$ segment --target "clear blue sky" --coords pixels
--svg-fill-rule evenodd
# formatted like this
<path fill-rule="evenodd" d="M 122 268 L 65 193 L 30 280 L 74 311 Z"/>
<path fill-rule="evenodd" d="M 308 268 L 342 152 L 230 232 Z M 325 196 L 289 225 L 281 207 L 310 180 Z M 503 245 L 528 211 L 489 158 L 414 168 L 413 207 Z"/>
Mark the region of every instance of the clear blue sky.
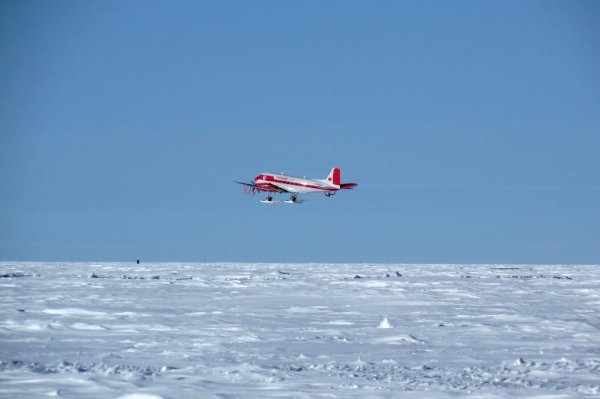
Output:
<path fill-rule="evenodd" d="M 600 263 L 600 2 L 596 1 L 254 1 L 173 2 L 169 1 L 1 1 L 0 7 L 0 260 L 276 261 L 373 262 Z M 265 206 L 231 182 L 269 171 L 324 178 L 333 165 L 342 168 L 342 180 L 359 183 L 359 189 L 328 198 L 313 194 L 300 206 Z"/>

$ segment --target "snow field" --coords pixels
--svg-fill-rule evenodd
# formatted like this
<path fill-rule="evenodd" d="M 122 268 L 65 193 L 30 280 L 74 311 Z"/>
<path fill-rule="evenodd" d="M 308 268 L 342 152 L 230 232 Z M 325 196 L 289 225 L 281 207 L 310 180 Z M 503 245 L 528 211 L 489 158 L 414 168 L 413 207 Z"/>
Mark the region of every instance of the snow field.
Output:
<path fill-rule="evenodd" d="M 316 398 L 415 397 L 454 398 L 463 396 L 487 398 L 518 397 L 560 398 L 600 397 L 600 274 L 599 266 L 310 264 L 73 263 L 30 263 L 0 262 L 0 396 L 9 398 L 56 397 L 141 399 L 207 397 L 283 397 Z"/>

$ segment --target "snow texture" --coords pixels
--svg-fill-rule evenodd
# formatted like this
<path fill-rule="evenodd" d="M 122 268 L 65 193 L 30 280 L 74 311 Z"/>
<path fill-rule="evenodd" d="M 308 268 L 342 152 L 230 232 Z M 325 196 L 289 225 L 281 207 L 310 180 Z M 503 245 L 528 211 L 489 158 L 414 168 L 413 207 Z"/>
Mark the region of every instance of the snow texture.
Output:
<path fill-rule="evenodd" d="M 0 398 L 43 398 L 47 397 L 140 399 L 257 397 L 264 398 L 396 398 L 446 398 L 467 397 L 490 398 L 600 398 L 600 270 L 599 266 L 309 264 L 51 263 L 0 262 Z"/>

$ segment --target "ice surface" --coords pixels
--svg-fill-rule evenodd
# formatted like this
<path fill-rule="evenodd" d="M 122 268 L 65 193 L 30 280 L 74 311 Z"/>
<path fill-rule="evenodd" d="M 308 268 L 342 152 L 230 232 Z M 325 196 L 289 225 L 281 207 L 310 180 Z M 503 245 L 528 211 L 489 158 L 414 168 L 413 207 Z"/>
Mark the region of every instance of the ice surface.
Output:
<path fill-rule="evenodd" d="M 43 398 L 48 397 L 145 399 L 172 398 L 296 397 L 301 398 L 431 397 L 438 398 L 475 397 L 483 398 L 524 397 L 549 398 L 600 397 L 600 266 L 309 264 L 57 263 L 0 263 L 0 396 L 8 398 Z"/>

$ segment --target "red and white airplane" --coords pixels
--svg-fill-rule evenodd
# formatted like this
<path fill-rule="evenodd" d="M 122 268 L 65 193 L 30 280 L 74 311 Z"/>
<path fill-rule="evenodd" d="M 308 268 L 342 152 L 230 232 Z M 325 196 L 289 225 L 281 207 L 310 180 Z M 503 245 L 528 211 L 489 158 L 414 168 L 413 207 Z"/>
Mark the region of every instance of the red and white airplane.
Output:
<path fill-rule="evenodd" d="M 340 190 L 356 188 L 357 184 L 353 183 L 341 183 L 341 174 L 339 168 L 333 168 L 330 172 L 326 179 L 310 179 L 282 174 L 268 173 L 262 173 L 255 177 L 253 182 L 248 183 L 240 182 L 234 182 L 244 186 L 246 192 L 254 195 L 258 192 L 267 192 L 267 197 L 260 202 L 271 204 L 279 201 L 273 199 L 273 193 L 289 193 L 290 197 L 285 203 L 300 203 L 304 201 L 297 197 L 302 193 L 323 193 L 328 197 L 333 195 Z"/>

